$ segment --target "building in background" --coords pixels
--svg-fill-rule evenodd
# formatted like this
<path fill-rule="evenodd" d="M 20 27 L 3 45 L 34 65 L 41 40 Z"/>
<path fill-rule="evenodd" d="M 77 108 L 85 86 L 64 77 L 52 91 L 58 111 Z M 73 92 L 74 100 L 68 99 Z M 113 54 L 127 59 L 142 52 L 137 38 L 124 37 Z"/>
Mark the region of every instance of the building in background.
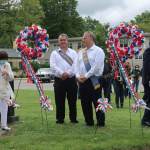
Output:
<path fill-rule="evenodd" d="M 1 47 L 0 51 L 6 50 L 5 51 L 7 52 L 9 57 L 9 61 L 13 69 L 22 69 L 21 60 L 20 54 L 16 51 L 16 46 L 14 41 L 13 49 L 2 49 Z M 56 39 L 51 39 L 49 40 L 50 44 L 49 51 L 41 58 L 39 60 L 41 64 L 48 63 L 49 63 L 49 58 L 52 51 L 58 48 L 58 40 Z M 73 49 L 78 51 L 79 49 L 83 48 L 82 41 L 82 37 L 75 37 L 73 38 L 69 38 L 69 47 Z M 139 65 L 141 69 L 142 65 L 143 59 L 143 52 L 142 52 L 140 56 L 136 57 L 131 60 L 129 60 L 132 65 L 132 66 Z M 150 47 L 150 33 L 146 33 L 144 34 L 145 38 L 143 49 L 143 51 L 147 48 Z M 125 44 L 127 44 L 127 42 L 125 41 L 122 42 Z"/>
<path fill-rule="evenodd" d="M 42 63 L 49 62 L 49 57 L 52 51 L 58 49 L 59 45 L 58 44 L 58 39 L 50 39 L 49 41 L 50 45 L 49 50 L 45 55 L 43 58 L 42 58 L 38 60 Z M 73 37 L 75 38 L 70 38 L 68 39 L 69 43 L 69 47 L 77 51 L 82 48 L 83 48 L 82 41 L 82 37 Z"/>
<path fill-rule="evenodd" d="M 16 49 L 6 49 L 0 48 L 0 51 L 6 51 L 8 54 L 8 60 L 11 65 L 12 69 L 20 69 L 21 67 L 21 57 L 19 53 L 19 52 L 16 51 Z"/>
<path fill-rule="evenodd" d="M 139 65 L 141 70 L 143 63 L 143 53 L 146 48 L 150 47 L 150 33 L 144 33 L 145 40 L 144 41 L 143 50 L 140 55 L 135 57 L 131 60 L 130 61 L 132 65 L 132 67 L 137 66 L 135 65 Z"/>
<path fill-rule="evenodd" d="M 137 65 L 139 65 L 141 70 L 143 62 L 143 53 L 146 48 L 150 47 L 150 33 L 144 33 L 144 34 L 145 39 L 144 40 L 143 51 L 140 53 L 141 54 L 135 57 L 131 60 L 130 58 L 128 61 L 129 63 L 130 61 L 131 67 L 132 68 Z M 127 47 L 129 45 L 130 41 L 130 40 L 123 37 L 120 39 L 121 47 Z"/>

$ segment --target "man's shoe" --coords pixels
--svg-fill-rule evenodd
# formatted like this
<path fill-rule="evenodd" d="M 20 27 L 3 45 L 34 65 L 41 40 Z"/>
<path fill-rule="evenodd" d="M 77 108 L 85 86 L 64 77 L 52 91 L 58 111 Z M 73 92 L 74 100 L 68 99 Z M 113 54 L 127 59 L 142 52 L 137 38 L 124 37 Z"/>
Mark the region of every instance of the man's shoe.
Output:
<path fill-rule="evenodd" d="M 71 121 L 71 123 L 79 123 L 78 120 L 73 120 L 75 121 Z"/>
<path fill-rule="evenodd" d="M 143 126 L 147 127 L 150 127 L 150 122 L 142 122 L 142 126 L 145 127 Z"/>
<path fill-rule="evenodd" d="M 106 124 L 97 124 L 97 127 L 101 128 L 106 126 L 104 125 Z"/>
<path fill-rule="evenodd" d="M 86 123 L 86 125 L 90 127 L 94 126 L 94 123 Z"/>
<path fill-rule="evenodd" d="M 2 127 L 2 130 L 6 131 L 10 131 L 12 129 L 8 127 Z"/>
<path fill-rule="evenodd" d="M 63 124 L 65 122 L 63 121 L 57 120 L 56 123 L 59 124 Z"/>

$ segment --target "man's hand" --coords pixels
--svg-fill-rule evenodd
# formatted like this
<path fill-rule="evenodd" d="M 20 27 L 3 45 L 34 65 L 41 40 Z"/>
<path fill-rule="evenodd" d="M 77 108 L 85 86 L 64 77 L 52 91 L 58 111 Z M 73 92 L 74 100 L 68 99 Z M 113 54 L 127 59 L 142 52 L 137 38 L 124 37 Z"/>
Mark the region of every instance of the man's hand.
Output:
<path fill-rule="evenodd" d="M 7 70 L 5 69 L 4 69 L 0 72 L 2 72 L 2 76 L 6 81 L 9 75 Z"/>
<path fill-rule="evenodd" d="M 84 75 L 80 75 L 80 77 L 76 79 L 81 83 L 84 83 L 87 79 Z"/>
<path fill-rule="evenodd" d="M 77 80 L 79 83 L 83 83 L 83 82 L 80 78 L 79 76 L 77 79 Z"/>
<path fill-rule="evenodd" d="M 69 74 L 65 72 L 64 72 L 61 77 L 62 80 L 67 80 L 65 79 L 69 78 Z"/>
<path fill-rule="evenodd" d="M 2 76 L 8 76 L 8 73 L 6 69 L 3 69 L 2 72 Z"/>

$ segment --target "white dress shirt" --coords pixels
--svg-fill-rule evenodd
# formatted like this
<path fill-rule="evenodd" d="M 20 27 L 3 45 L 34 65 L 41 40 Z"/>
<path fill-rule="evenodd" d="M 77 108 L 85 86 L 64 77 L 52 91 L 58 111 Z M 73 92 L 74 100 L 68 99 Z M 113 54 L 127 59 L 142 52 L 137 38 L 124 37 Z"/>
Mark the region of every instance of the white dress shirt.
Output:
<path fill-rule="evenodd" d="M 87 71 L 84 64 L 83 57 L 83 50 L 81 50 L 78 52 L 78 56 L 76 60 L 75 69 L 77 79 L 80 75 L 84 75 L 87 78 L 89 78 L 94 75 L 97 76 L 101 76 L 103 72 L 104 66 L 104 61 L 105 55 L 102 49 L 94 44 L 91 48 L 87 49 L 87 53 L 89 62 L 91 66 L 91 68 L 87 73 Z"/>
<path fill-rule="evenodd" d="M 11 94 L 11 89 L 10 88 L 9 81 L 13 80 L 14 79 L 13 72 L 12 72 L 10 64 L 7 62 L 3 65 L 0 65 L 0 100 L 4 100 L 10 98 Z M 7 70 L 8 76 L 2 76 L 2 70 L 4 69 L 4 65 L 6 70 Z"/>
<path fill-rule="evenodd" d="M 71 77 L 75 75 L 75 65 L 74 63 L 77 57 L 77 55 L 76 51 L 70 48 L 69 47 L 67 51 L 66 52 L 66 53 L 73 61 L 72 67 L 70 64 L 69 65 L 67 61 L 62 58 L 58 52 L 58 51 L 62 49 L 59 48 L 58 50 L 54 50 L 51 54 L 50 59 L 50 67 L 56 77 L 61 77 L 64 72 L 68 73 L 70 76 Z"/>

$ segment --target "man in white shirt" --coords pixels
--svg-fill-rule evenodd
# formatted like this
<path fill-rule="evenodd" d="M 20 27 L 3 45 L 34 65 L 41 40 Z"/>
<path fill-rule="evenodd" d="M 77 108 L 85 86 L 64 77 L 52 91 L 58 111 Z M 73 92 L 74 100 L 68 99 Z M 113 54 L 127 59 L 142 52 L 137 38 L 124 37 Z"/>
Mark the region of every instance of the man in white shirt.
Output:
<path fill-rule="evenodd" d="M 71 122 L 74 123 L 78 123 L 77 118 L 76 102 L 77 100 L 77 85 L 75 77 L 74 64 L 75 59 L 76 61 L 77 54 L 73 49 L 69 48 L 68 47 L 68 36 L 65 34 L 60 34 L 58 38 L 59 48 L 60 49 L 55 50 L 51 53 L 50 60 L 50 66 L 51 68 L 54 72 L 55 77 L 54 86 L 55 99 L 56 107 L 56 123 L 62 124 L 63 122 L 64 124 L 65 114 L 65 101 L 66 97 L 67 97 L 69 108 L 69 117 Z"/>
<path fill-rule="evenodd" d="M 89 126 L 93 126 L 94 124 L 93 114 L 92 105 L 92 101 L 96 109 L 96 106 L 98 98 L 100 98 L 100 92 L 99 77 L 102 75 L 104 66 L 104 61 L 105 55 L 103 51 L 100 47 L 96 46 L 94 40 L 94 36 L 92 32 L 85 32 L 83 36 L 83 44 L 85 45 L 85 49 L 79 51 L 78 56 L 76 63 L 76 77 L 79 83 L 79 93 L 80 91 L 81 104 L 85 120 L 86 124 Z M 96 111 L 97 125 L 101 127 L 105 126 L 105 114 L 101 111 L 97 112 Z"/>

